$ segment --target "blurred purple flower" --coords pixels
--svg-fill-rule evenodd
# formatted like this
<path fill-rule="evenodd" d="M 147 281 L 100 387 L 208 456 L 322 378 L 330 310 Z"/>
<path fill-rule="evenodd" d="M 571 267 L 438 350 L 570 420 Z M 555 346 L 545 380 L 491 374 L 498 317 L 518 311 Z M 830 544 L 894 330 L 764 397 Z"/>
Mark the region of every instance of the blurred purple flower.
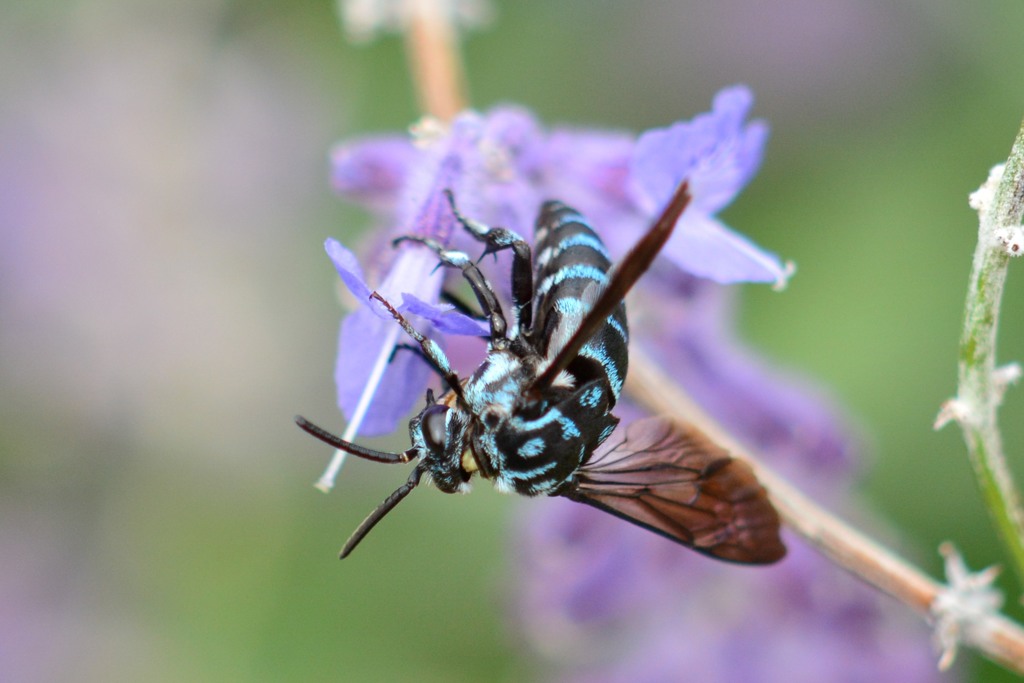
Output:
<path fill-rule="evenodd" d="M 630 307 L 630 321 L 636 342 L 662 367 L 672 368 L 672 376 L 700 405 L 760 453 L 769 453 L 775 470 L 800 482 L 806 490 L 828 496 L 845 488 L 856 473 L 855 452 L 859 446 L 856 431 L 843 423 L 838 410 L 820 388 L 780 370 L 736 338 L 734 330 L 734 313 L 737 290 L 696 278 L 657 270 L 639 283 L 647 296 L 634 298 Z M 672 300 L 672 307 L 661 304 Z"/>
<path fill-rule="evenodd" d="M 694 197 L 665 253 L 679 269 L 720 282 L 783 282 L 787 271 L 775 256 L 764 252 L 717 221 L 713 214 L 730 202 L 758 168 L 766 133 L 763 122 L 745 123 L 753 99 L 747 89 L 739 86 L 724 90 L 715 99 L 713 112 L 635 137 L 617 132 L 558 130 L 547 133 L 526 110 L 505 106 L 484 114 L 464 112 L 447 127 L 427 119 L 408 136 L 375 136 L 339 145 L 332 154 L 332 184 L 341 195 L 374 211 L 388 240 L 407 234 L 428 236 L 472 253 L 483 248 L 455 225 L 442 191 L 451 189 L 464 216 L 512 230 L 530 240 L 535 214 L 543 198 L 561 198 L 588 216 L 616 254 L 626 251 L 640 236 L 681 178 L 689 179 Z M 362 419 L 360 433 L 371 435 L 391 432 L 419 399 L 430 373 L 415 354 L 396 354 L 390 367 L 386 366 L 401 338 L 393 322 L 373 319 L 372 308 L 362 308 L 342 322 L 336 371 L 339 405 L 350 421 Z M 406 313 L 422 315 L 442 333 L 480 334 L 475 323 L 436 307 L 444 273 L 435 271 L 436 257 L 427 250 L 408 245 L 395 252 L 379 239 L 372 264 L 380 293 Z M 370 291 L 352 254 L 331 240 L 327 247 L 344 282 L 363 301 Z M 507 264 L 501 264 L 491 281 L 499 292 L 507 295 Z M 363 418 L 358 407 L 365 404 L 368 392 L 376 392 L 373 406 Z M 452 358 L 465 369 L 474 368 L 481 358 Z"/>
<path fill-rule="evenodd" d="M 953 674 L 938 673 L 927 628 L 874 591 L 836 568 L 796 539 L 788 538 L 789 555 L 780 563 L 764 569 L 718 564 L 595 510 L 560 499 L 530 502 L 516 548 L 516 617 L 521 635 L 548 660 L 553 680 L 608 682 L 708 681 L 726 683 L 835 681 L 840 682 L 953 680 Z M 691 277 L 657 272 L 640 283 L 649 296 L 637 297 L 630 311 L 634 338 L 726 428 L 807 491 L 826 497 L 834 507 L 851 507 L 847 496 L 857 438 L 823 393 L 771 367 L 734 338 L 730 289 Z"/>
<path fill-rule="evenodd" d="M 877 593 L 841 572 L 806 547 L 788 538 L 789 553 L 781 564 L 759 569 L 716 563 L 595 510 L 560 499 L 549 499 L 528 505 L 516 553 L 516 614 L 520 635 L 546 662 L 550 680 L 655 683 L 682 681 L 725 683 L 899 682 L 918 683 L 955 679 L 938 673 L 927 629 Z"/>

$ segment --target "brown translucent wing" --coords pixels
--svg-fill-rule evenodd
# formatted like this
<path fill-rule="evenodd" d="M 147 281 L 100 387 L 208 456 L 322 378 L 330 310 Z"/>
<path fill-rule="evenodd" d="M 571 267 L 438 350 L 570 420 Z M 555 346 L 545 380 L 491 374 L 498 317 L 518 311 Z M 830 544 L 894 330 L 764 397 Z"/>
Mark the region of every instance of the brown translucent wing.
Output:
<path fill-rule="evenodd" d="M 679 427 L 666 418 L 648 418 L 629 425 L 624 440 L 607 447 L 578 470 L 573 481 L 557 494 L 613 514 L 715 558 L 739 563 L 766 564 L 780 560 L 787 552 L 779 536 L 780 518 L 748 464 L 735 459 L 696 429 Z"/>

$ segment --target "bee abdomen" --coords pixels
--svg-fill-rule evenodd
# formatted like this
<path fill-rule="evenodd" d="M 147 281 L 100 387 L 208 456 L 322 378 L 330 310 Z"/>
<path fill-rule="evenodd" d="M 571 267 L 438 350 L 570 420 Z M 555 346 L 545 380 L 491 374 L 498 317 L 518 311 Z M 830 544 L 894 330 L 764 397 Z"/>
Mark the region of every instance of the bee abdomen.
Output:
<path fill-rule="evenodd" d="M 531 335 L 543 355 L 550 359 L 574 332 L 607 282 L 611 261 L 605 245 L 583 216 L 573 209 L 558 201 L 547 201 L 542 207 L 536 224 L 536 317 Z M 621 392 L 628 364 L 628 330 L 624 304 L 619 304 L 608 318 L 608 323 L 593 336 L 566 369 L 576 380 L 578 386 L 594 379 L 604 379 L 612 392 L 612 406 Z"/>

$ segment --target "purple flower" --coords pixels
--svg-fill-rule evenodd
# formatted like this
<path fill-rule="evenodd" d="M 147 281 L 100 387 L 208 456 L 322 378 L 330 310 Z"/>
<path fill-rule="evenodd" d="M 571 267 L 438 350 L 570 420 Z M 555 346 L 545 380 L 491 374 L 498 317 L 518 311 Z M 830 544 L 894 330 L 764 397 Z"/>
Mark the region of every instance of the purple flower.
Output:
<path fill-rule="evenodd" d="M 704 681 L 726 683 L 786 683 L 895 681 L 913 683 L 944 680 L 937 670 L 926 627 L 795 540 L 787 539 L 789 553 L 783 563 L 765 568 L 731 566 L 709 560 L 602 513 L 561 499 L 550 499 L 523 506 L 526 515 L 516 552 L 516 613 L 519 634 L 547 664 L 550 679 L 564 681 L 627 682 Z"/>
<path fill-rule="evenodd" d="M 480 136 L 480 118 L 470 114 L 453 122 L 450 133 L 422 140 L 418 146 L 400 139 L 376 138 L 334 151 L 333 184 L 342 194 L 350 193 L 378 212 L 392 227 L 389 236 L 412 235 L 435 239 L 443 243 L 449 242 L 456 222 L 443 191 L 464 186 L 468 170 L 480 165 L 477 141 Z M 354 255 L 333 239 L 324 245 L 340 276 L 353 294 L 366 305 L 343 320 L 339 337 L 339 350 L 335 373 L 339 407 L 364 435 L 388 434 L 422 397 L 431 369 L 413 352 L 395 353 L 397 344 L 409 342 L 391 316 L 368 298 L 372 289 L 364 279 Z M 480 334 L 483 330 L 459 314 L 436 306 L 445 274 L 437 268 L 437 258 L 431 251 L 409 244 L 396 250 L 378 249 L 388 256 L 378 267 L 386 272 L 375 289 L 405 315 L 409 313 L 450 333 Z M 420 324 L 421 333 L 432 333 L 432 326 Z"/>
<path fill-rule="evenodd" d="M 401 328 L 379 302 L 370 299 L 371 288 L 364 280 L 354 254 L 334 240 L 328 239 L 325 247 L 339 274 L 351 293 L 365 305 L 343 320 L 339 336 L 339 353 L 335 376 L 340 405 L 352 421 L 360 419 L 363 434 L 388 433 L 394 429 L 394 423 L 408 413 L 412 403 L 420 398 L 407 387 L 426 386 L 430 369 L 413 352 L 395 353 L 397 344 L 404 341 Z M 420 299 L 412 291 L 437 298 L 442 278 L 433 259 L 423 257 L 429 253 L 422 250 L 403 249 L 378 291 L 404 315 L 425 321 L 419 328 L 426 334 L 433 329 L 450 334 L 484 334 L 487 330 L 477 322 L 445 306 L 439 306 Z M 366 412 L 368 389 L 379 394 L 374 411 Z"/>
<path fill-rule="evenodd" d="M 759 164 L 766 132 L 763 122 L 745 123 L 752 99 L 746 88 L 734 87 L 719 93 L 711 113 L 636 137 L 623 133 L 562 129 L 546 132 L 526 110 L 503 106 L 485 114 L 465 112 L 446 127 L 430 119 L 420 123 L 409 136 L 376 136 L 338 145 L 332 156 L 332 182 L 339 194 L 372 210 L 380 223 L 370 278 L 377 290 L 402 311 L 417 316 L 422 333 L 480 334 L 478 325 L 436 307 L 445 272 L 433 272 L 438 260 L 429 250 L 409 245 L 394 251 L 385 242 L 401 235 L 424 235 L 475 255 L 483 248 L 456 226 L 442 191 L 452 190 L 462 214 L 488 224 L 508 228 L 531 240 L 533 221 L 542 199 L 559 198 L 585 213 L 614 253 L 623 253 L 640 237 L 680 179 L 688 178 L 694 198 L 664 253 L 678 269 L 720 282 L 783 282 L 787 271 L 778 259 L 725 227 L 714 217 L 750 179 Z M 363 307 L 343 321 L 336 370 L 339 406 L 364 435 L 391 433 L 420 399 L 430 374 L 422 360 L 412 353 L 393 353 L 396 343 L 407 343 L 391 320 L 376 318 L 371 307 Z M 328 242 L 328 250 L 348 288 L 364 302 L 370 291 L 353 256 L 334 242 Z M 494 287 L 508 299 L 507 260 L 491 271 Z M 454 354 L 453 363 L 464 371 L 474 369 L 482 357 Z"/>
<path fill-rule="evenodd" d="M 745 122 L 753 100 L 750 91 L 741 85 L 722 90 L 715 98 L 712 111 L 662 129 L 649 130 L 635 140 L 626 134 L 562 131 L 552 133 L 546 170 L 551 183 L 559 190 L 557 196 L 584 213 L 598 226 L 615 226 L 602 235 L 614 253 L 623 253 L 637 240 L 683 179 L 688 180 L 693 198 L 663 254 L 685 272 L 722 283 L 768 282 L 783 286 L 791 268 L 722 224 L 714 215 L 730 203 L 758 169 L 768 131 L 764 121 Z"/>
<path fill-rule="evenodd" d="M 524 110 L 504 106 L 486 114 L 464 113 L 446 127 L 424 120 L 410 136 L 380 136 L 344 144 L 334 152 L 333 183 L 340 194 L 373 210 L 381 227 L 365 279 L 353 254 L 331 240 L 326 248 L 350 291 L 366 304 L 342 323 L 337 374 L 340 406 L 367 433 L 389 432 L 421 397 L 430 373 L 418 355 L 392 351 L 407 340 L 396 323 L 369 300 L 370 282 L 424 333 L 447 337 L 449 358 L 463 376 L 480 365 L 483 347 L 458 342 L 487 332 L 477 322 L 438 304 L 443 279 L 459 274 L 436 269 L 437 256 L 418 245 L 388 246 L 396 235 L 420 235 L 475 255 L 483 248 L 458 226 L 442 192 L 450 188 L 464 216 L 532 238 L 533 217 L 543 199 L 560 198 L 586 215 L 614 255 L 621 255 L 639 239 L 680 181 L 688 180 L 693 198 L 658 263 L 638 286 L 647 292 L 631 310 L 632 343 L 652 355 L 718 419 L 794 479 L 840 504 L 853 466 L 851 432 L 825 398 L 769 366 L 733 339 L 730 294 L 720 284 L 748 281 L 784 284 L 788 267 L 721 223 L 716 216 L 752 178 L 760 163 L 768 128 L 761 121 L 746 121 L 753 100 L 747 88 L 733 87 L 719 93 L 710 112 L 636 137 L 623 132 L 543 128 Z M 795 542 L 781 565 L 756 569 L 717 564 L 606 514 L 562 499 L 531 501 L 517 551 L 517 623 L 527 643 L 550 660 L 553 672 L 566 680 L 629 681 L 936 680 L 926 632 L 909 629 L 876 596 Z M 486 268 L 499 297 L 508 302 L 507 257 Z M 615 411 L 627 422 L 640 411 L 623 399 Z"/>
<path fill-rule="evenodd" d="M 713 215 L 729 204 L 757 170 L 768 131 L 765 122 L 757 121 L 743 125 L 752 103 L 752 96 L 746 88 L 734 87 L 720 92 L 715 98 L 712 112 L 664 129 L 648 131 L 638 141 L 632 157 L 632 188 L 637 202 L 652 214 L 661 208 L 683 177 L 689 181 L 693 198 L 675 234 L 665 248 L 665 255 L 686 272 L 722 283 L 747 281 L 772 283 L 783 286 L 788 275 L 787 269 L 772 255 L 762 251 L 748 240 L 733 232 Z"/>

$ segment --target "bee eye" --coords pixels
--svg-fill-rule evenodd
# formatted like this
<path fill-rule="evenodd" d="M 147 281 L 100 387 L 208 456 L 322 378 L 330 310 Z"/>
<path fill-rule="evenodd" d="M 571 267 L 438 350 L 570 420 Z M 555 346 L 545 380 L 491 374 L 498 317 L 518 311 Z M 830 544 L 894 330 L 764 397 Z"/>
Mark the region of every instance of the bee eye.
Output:
<path fill-rule="evenodd" d="M 448 407 L 440 405 L 434 405 L 427 408 L 423 417 L 421 430 L 424 438 L 425 443 L 430 450 L 435 451 L 443 450 L 446 440 L 446 416 L 448 411 Z"/>

